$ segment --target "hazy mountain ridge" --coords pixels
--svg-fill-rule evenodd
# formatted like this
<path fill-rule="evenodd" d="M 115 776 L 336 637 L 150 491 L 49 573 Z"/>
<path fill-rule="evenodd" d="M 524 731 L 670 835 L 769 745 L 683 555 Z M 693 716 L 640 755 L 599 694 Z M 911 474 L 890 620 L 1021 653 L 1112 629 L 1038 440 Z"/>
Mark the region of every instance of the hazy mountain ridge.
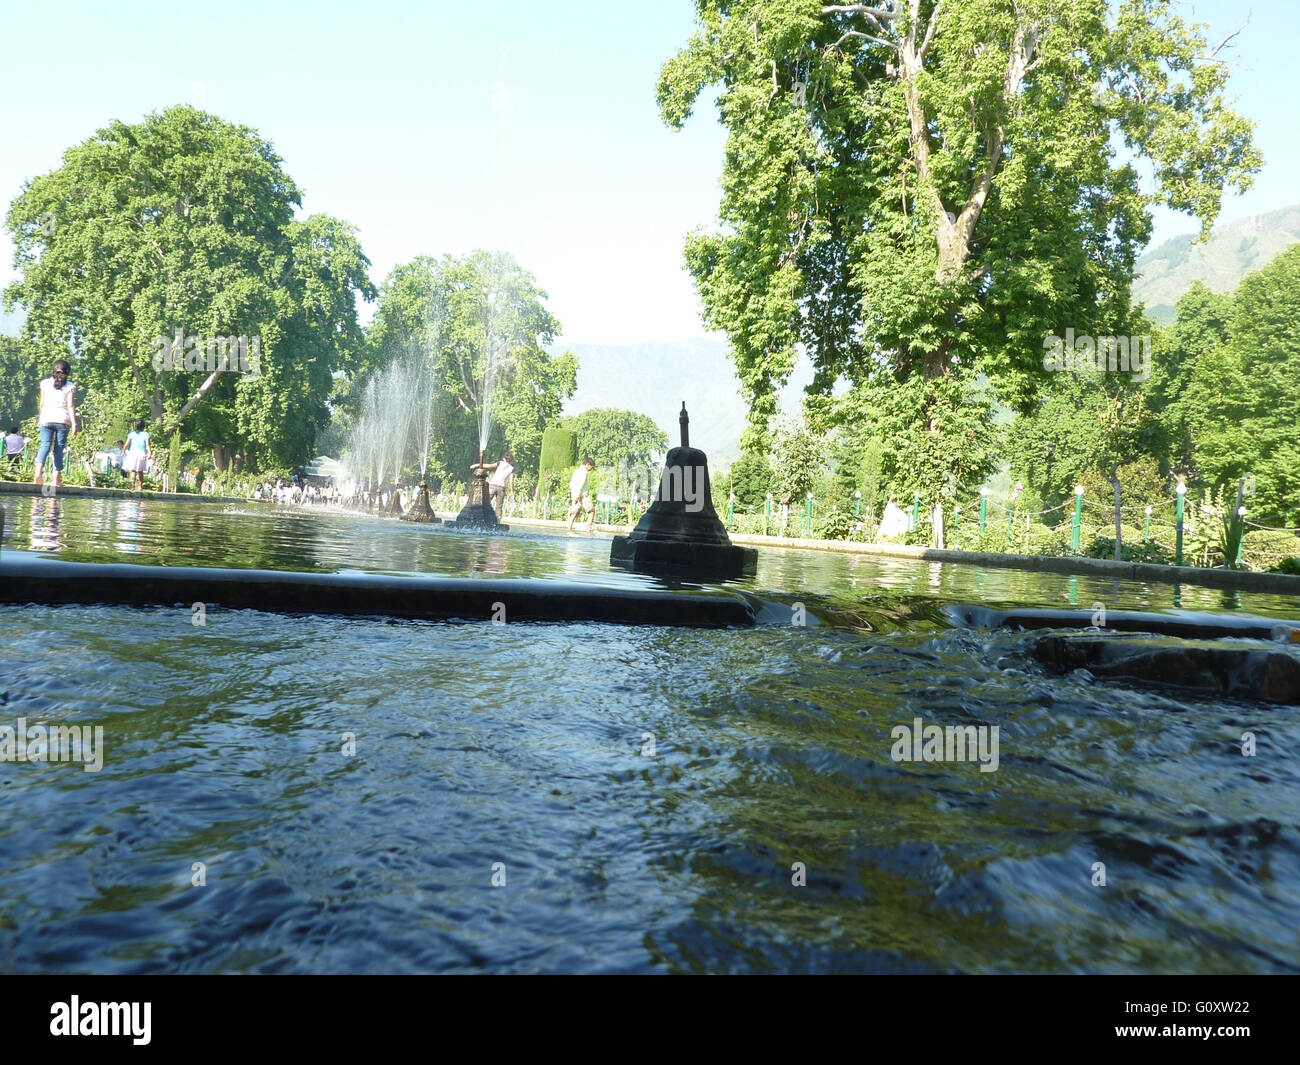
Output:
<path fill-rule="evenodd" d="M 1300 240 L 1300 204 L 1260 215 L 1246 217 L 1216 228 L 1206 244 L 1194 245 L 1192 235 L 1183 235 L 1164 242 L 1140 257 L 1137 263 L 1138 276 L 1131 288 L 1134 300 L 1145 304 L 1149 314 L 1165 324 L 1174 320 L 1177 301 L 1198 279 L 1214 292 L 1231 292 L 1245 275 L 1266 266 L 1278 254 Z"/>

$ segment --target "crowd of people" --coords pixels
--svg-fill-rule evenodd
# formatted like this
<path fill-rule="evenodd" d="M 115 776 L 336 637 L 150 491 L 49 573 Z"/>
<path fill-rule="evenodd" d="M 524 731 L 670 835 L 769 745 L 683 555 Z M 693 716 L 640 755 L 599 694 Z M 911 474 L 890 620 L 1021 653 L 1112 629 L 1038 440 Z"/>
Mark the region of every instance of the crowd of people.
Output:
<path fill-rule="evenodd" d="M 324 485 L 315 484 L 299 475 L 286 482 L 283 478 L 254 485 L 251 495 L 252 500 L 269 502 L 281 505 L 341 505 L 344 500 L 341 492 L 332 482 Z"/>

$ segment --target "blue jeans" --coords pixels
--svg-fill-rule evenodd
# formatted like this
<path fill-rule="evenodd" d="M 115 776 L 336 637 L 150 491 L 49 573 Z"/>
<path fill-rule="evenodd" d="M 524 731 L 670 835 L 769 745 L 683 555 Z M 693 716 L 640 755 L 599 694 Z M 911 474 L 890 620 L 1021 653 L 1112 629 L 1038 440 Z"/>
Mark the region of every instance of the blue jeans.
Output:
<path fill-rule="evenodd" d="M 69 426 L 53 424 L 41 424 L 40 429 L 40 444 L 35 463 L 39 466 L 43 465 L 52 447 L 54 456 L 54 468 L 56 472 L 62 472 L 64 465 L 64 451 L 69 431 Z"/>

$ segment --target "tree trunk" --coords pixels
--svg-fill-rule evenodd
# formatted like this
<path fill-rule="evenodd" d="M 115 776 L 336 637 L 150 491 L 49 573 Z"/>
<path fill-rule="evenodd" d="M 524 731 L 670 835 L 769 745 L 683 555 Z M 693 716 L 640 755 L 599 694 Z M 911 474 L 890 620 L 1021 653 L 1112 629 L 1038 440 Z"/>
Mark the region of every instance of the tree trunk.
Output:
<path fill-rule="evenodd" d="M 1114 561 L 1122 561 L 1122 533 L 1121 514 L 1122 496 L 1120 480 L 1116 469 L 1112 469 L 1110 479 L 1113 487 L 1114 499 L 1115 542 L 1114 553 Z"/>

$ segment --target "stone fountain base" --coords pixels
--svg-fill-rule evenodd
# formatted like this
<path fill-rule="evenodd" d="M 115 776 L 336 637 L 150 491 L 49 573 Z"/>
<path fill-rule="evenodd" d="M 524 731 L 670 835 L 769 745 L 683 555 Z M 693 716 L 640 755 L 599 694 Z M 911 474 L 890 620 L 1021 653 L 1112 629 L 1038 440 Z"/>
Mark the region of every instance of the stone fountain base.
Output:
<path fill-rule="evenodd" d="M 455 520 L 447 523 L 450 527 L 469 528 L 487 531 L 509 531 L 509 526 L 500 522 L 490 501 L 487 470 L 479 470 L 475 472 L 466 504 Z"/>
<path fill-rule="evenodd" d="M 427 485 L 421 484 L 415 503 L 401 516 L 403 520 L 420 523 L 435 524 L 441 524 L 443 520 L 437 517 L 430 506 Z"/>
<path fill-rule="evenodd" d="M 610 563 L 640 571 L 660 571 L 706 577 L 738 577 L 756 572 L 757 549 L 737 545 L 700 543 L 668 539 L 634 538 L 634 535 L 615 535 L 611 544 Z"/>

